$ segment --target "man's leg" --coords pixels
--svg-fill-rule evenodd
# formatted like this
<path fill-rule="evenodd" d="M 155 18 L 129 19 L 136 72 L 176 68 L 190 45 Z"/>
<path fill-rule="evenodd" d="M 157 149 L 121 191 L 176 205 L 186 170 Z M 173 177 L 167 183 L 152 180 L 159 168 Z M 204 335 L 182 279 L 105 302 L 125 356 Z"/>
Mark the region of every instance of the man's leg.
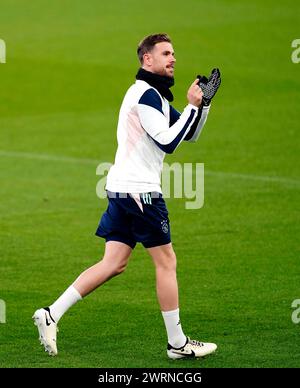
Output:
<path fill-rule="evenodd" d="M 155 266 L 156 274 L 156 287 L 158 300 L 162 311 L 169 311 L 173 310 L 178 309 L 179 305 L 178 296 L 178 289 L 176 271 L 176 256 L 171 243 L 159 246 L 147 249 L 153 260 Z"/>
<path fill-rule="evenodd" d="M 186 342 L 186 337 L 182 330 L 179 314 L 179 305 L 178 288 L 176 272 L 176 256 L 171 243 L 147 249 L 154 262 L 156 273 L 156 285 L 157 295 L 167 332 L 168 338 L 168 343 L 177 348 L 184 346 Z"/>
<path fill-rule="evenodd" d="M 123 243 L 115 241 L 109 241 L 106 243 L 104 256 L 102 260 L 83 272 L 75 281 L 53 304 L 48 307 L 37 310 L 33 316 L 34 321 L 38 328 L 41 342 L 47 351 L 52 355 L 57 355 L 56 339 L 57 323 L 62 316 L 69 308 L 98 287 L 111 278 L 122 273 L 126 267 L 133 248 Z"/>
<path fill-rule="evenodd" d="M 156 283 L 157 295 L 168 336 L 168 342 L 167 353 L 170 358 L 174 359 L 188 357 L 202 357 L 215 351 L 217 347 L 214 343 L 204 343 L 199 341 L 191 340 L 184 335 L 181 325 L 179 314 L 179 307 L 178 288 L 176 272 L 176 256 L 171 243 L 147 249 L 152 258 L 156 269 Z"/>
<path fill-rule="evenodd" d="M 111 278 L 122 273 L 125 269 L 132 251 L 132 248 L 125 244 L 120 242 L 114 241 L 108 241 L 106 244 L 104 256 L 102 260 L 86 270 L 77 278 L 73 284 L 73 286 L 80 294 L 83 297 L 91 292 Z"/>
<path fill-rule="evenodd" d="M 123 243 L 115 241 L 108 241 L 105 246 L 105 251 L 103 259 L 80 274 L 73 284 L 49 307 L 52 315 L 55 321 L 58 322 L 61 317 L 67 310 L 70 307 L 77 302 L 76 298 L 72 298 L 69 294 L 69 290 L 77 292 L 80 297 L 80 299 L 84 297 L 111 278 L 122 273 L 126 268 L 132 249 L 132 248 Z"/>

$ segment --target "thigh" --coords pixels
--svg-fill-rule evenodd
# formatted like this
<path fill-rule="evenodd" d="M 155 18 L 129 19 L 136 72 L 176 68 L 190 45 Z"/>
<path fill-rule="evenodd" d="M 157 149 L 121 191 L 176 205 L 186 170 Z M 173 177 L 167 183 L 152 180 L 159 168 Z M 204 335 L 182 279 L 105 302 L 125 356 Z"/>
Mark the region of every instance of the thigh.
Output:
<path fill-rule="evenodd" d="M 105 246 L 105 250 L 103 259 L 107 262 L 120 263 L 118 264 L 126 266 L 132 252 L 132 248 L 128 245 L 124 243 L 117 241 L 107 241 Z"/>
<path fill-rule="evenodd" d="M 148 252 L 152 258 L 153 262 L 156 267 L 165 267 L 176 266 L 176 255 L 171 242 L 168 244 L 162 245 L 154 247 L 148 248 L 147 249 Z"/>

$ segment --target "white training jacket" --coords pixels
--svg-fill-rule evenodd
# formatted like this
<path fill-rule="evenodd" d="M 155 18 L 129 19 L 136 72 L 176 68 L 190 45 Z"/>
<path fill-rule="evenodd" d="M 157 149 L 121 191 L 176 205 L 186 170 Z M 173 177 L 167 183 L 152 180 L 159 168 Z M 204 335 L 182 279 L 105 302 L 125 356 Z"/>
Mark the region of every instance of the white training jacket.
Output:
<path fill-rule="evenodd" d="M 124 98 L 120 111 L 117 132 L 118 148 L 116 154 L 114 165 L 110 168 L 107 178 L 106 190 L 114 192 L 137 193 L 156 191 L 162 193 L 160 180 L 165 154 L 173 152 L 183 140 L 195 142 L 198 138 L 205 123 L 210 107 L 199 108 L 189 103 L 181 114 L 172 107 L 166 98 L 162 97 L 158 91 L 146 82 L 141 80 L 137 80 L 129 89 Z"/>

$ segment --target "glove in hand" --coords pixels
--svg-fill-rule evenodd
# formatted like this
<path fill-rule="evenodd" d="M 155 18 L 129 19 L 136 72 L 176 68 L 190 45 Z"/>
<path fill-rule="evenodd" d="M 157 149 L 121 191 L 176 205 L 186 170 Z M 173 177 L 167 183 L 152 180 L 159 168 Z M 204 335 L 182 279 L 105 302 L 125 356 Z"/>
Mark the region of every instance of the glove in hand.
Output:
<path fill-rule="evenodd" d="M 198 86 L 202 89 L 203 93 L 203 104 L 204 106 L 208 106 L 211 102 L 212 99 L 216 93 L 221 83 L 221 77 L 220 72 L 218 68 L 214 68 L 211 73 L 211 74 L 208 79 L 205 76 L 197 75 L 197 77 L 199 80 Z"/>

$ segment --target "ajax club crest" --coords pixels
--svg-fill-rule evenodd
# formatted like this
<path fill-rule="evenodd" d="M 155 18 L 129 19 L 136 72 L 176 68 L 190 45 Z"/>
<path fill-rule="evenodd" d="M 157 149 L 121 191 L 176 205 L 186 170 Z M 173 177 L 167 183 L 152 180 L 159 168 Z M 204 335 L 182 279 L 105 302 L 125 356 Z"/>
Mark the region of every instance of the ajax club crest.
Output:
<path fill-rule="evenodd" d="M 161 223 L 161 226 L 162 230 L 164 233 L 168 233 L 169 229 L 167 220 L 163 220 Z"/>

